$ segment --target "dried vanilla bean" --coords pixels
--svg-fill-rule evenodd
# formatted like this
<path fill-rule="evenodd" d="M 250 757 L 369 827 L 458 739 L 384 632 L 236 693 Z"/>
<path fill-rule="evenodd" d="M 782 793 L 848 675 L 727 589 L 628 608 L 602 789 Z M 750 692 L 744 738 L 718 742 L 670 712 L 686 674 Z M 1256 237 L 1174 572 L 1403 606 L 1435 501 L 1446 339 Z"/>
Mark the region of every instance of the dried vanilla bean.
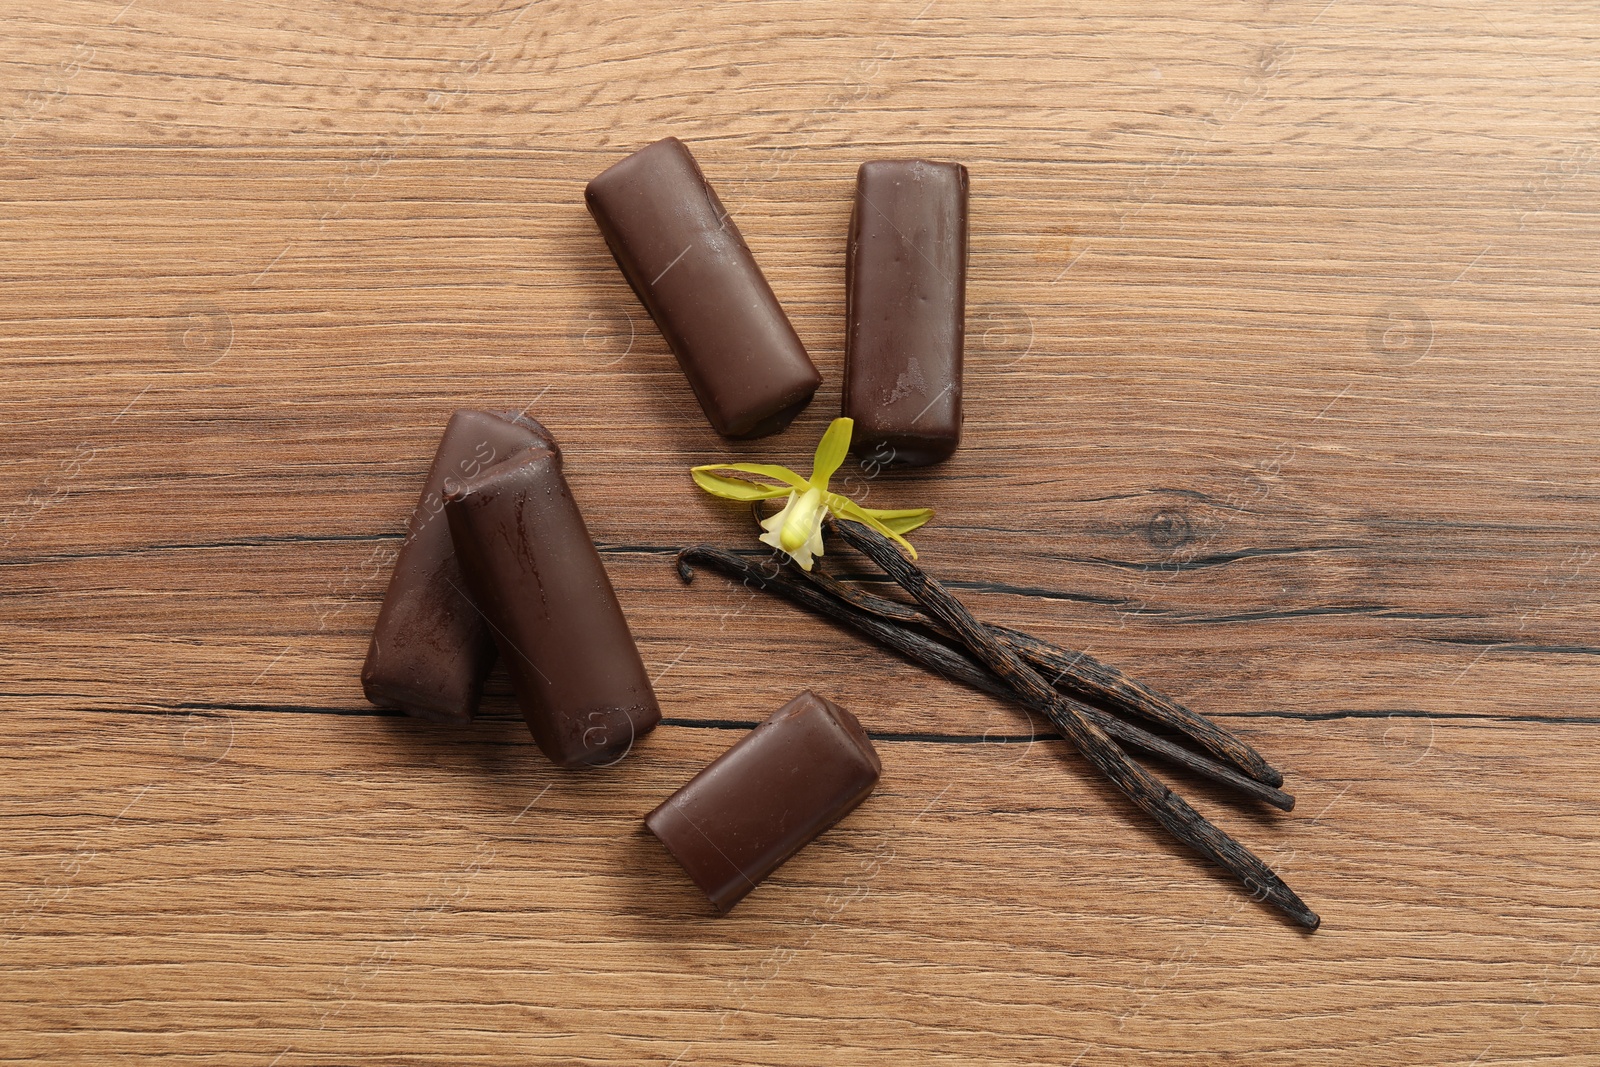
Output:
<path fill-rule="evenodd" d="M 969 652 L 1027 700 L 1041 702 L 1051 720 L 1089 761 L 1141 808 L 1177 838 L 1232 872 L 1255 897 L 1273 904 L 1300 925 L 1314 930 L 1321 921 L 1274 871 L 1241 844 L 1209 822 L 1178 795 L 1122 753 L 1118 744 L 976 619 L 949 591 L 910 561 L 887 539 L 859 523 L 836 521 L 831 526 L 845 541 L 877 563 L 924 609 L 958 636 Z"/>
<path fill-rule="evenodd" d="M 816 586 L 796 576 L 793 567 L 774 568 L 758 560 L 703 545 L 682 550 L 678 557 L 678 573 L 685 582 L 692 580 L 691 564 L 706 564 L 752 588 L 777 593 L 810 610 L 862 632 L 918 664 L 997 697 L 1012 700 L 1048 718 L 1047 706 L 1018 694 L 968 654 L 926 634 L 921 627 L 915 628 L 862 609 L 848 600 L 832 595 L 829 586 Z M 1134 725 L 1120 720 L 1104 710 L 1074 702 L 1083 715 L 1111 735 L 1146 752 L 1286 811 L 1294 809 L 1294 798 L 1283 791 L 1240 774 L 1229 767 Z"/>
<path fill-rule="evenodd" d="M 1044 675 L 1051 684 L 1081 698 L 1104 704 L 1114 712 L 1136 715 L 1174 730 L 1255 780 L 1276 788 L 1282 785 L 1283 775 L 1247 742 L 1168 697 L 1123 675 L 1121 671 L 1085 653 L 1064 649 L 1019 630 L 984 623 L 990 633 Z M 883 597 L 844 583 L 815 569 L 805 576 L 861 609 L 898 621 L 928 626 L 947 636 L 951 631 L 917 607 Z"/>

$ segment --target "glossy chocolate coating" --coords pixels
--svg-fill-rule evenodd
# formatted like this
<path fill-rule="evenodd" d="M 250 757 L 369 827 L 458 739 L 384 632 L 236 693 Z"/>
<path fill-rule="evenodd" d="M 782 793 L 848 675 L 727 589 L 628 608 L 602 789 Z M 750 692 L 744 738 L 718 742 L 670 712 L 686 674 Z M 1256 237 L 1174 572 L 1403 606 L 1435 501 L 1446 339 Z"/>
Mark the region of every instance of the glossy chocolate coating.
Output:
<path fill-rule="evenodd" d="M 661 716 L 650 682 L 611 584 L 562 473 L 560 453 L 551 445 L 540 443 L 463 483 L 447 496 L 445 509 L 467 590 L 484 613 L 535 741 L 547 757 L 562 767 L 606 765 L 624 757 L 635 741 L 654 728 Z"/>
<path fill-rule="evenodd" d="M 669 136 L 616 163 L 589 183 L 584 198 L 620 268 L 665 337 L 714 429 L 728 437 L 758 437 L 782 430 L 809 401 L 822 380 L 739 232 L 684 143 Z"/>
<path fill-rule="evenodd" d="M 545 429 L 532 419 L 465 409 L 454 412 L 440 441 L 418 503 L 411 516 L 374 629 L 361 676 L 365 695 L 375 704 L 437 721 L 469 721 L 496 653 L 484 619 L 466 596 L 444 512 L 444 493 L 465 480 L 540 441 L 556 446 Z"/>
<path fill-rule="evenodd" d="M 722 915 L 785 861 L 850 812 L 870 794 L 881 774 L 881 763 L 865 731 L 850 712 L 807 690 L 779 709 L 654 810 L 645 821 Z"/>
<path fill-rule="evenodd" d="M 962 425 L 962 378 L 968 226 L 968 174 L 962 165 L 921 160 L 888 160 L 863 163 L 859 169 L 846 263 L 846 365 L 842 414 L 853 419 L 855 450 L 861 458 L 887 464 L 926 465 L 948 458 L 958 447 Z"/>

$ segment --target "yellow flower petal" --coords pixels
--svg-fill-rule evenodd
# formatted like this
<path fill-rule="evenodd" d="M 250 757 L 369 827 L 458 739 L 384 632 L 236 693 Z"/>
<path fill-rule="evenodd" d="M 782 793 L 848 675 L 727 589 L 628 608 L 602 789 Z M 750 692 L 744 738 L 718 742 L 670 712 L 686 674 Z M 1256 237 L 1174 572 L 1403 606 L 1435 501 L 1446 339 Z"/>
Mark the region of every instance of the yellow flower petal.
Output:
<path fill-rule="evenodd" d="M 843 463 L 847 455 L 853 431 L 853 419 L 841 417 L 833 420 L 817 446 L 810 483 L 814 487 L 826 493 L 831 477 Z"/>
<path fill-rule="evenodd" d="M 809 487 L 809 482 L 794 471 L 782 465 L 738 462 L 732 463 L 716 463 L 697 466 L 691 471 L 732 471 L 760 475 L 783 483 L 801 491 Z"/>
<path fill-rule="evenodd" d="M 901 534 L 909 533 L 925 524 L 933 518 L 935 512 L 930 508 L 902 509 L 896 510 L 884 509 L 862 508 L 863 511 L 880 521 L 887 527 Z"/>
<path fill-rule="evenodd" d="M 709 493 L 720 498 L 741 501 L 751 501 L 770 499 L 793 491 L 787 486 L 774 486 L 749 480 L 718 475 L 705 468 L 691 469 L 691 475 L 696 484 Z"/>
<path fill-rule="evenodd" d="M 839 517 L 862 523 L 893 540 L 905 548 L 912 559 L 917 559 L 917 552 L 910 542 L 889 526 L 852 501 L 845 499 L 841 505 L 833 509 Z"/>

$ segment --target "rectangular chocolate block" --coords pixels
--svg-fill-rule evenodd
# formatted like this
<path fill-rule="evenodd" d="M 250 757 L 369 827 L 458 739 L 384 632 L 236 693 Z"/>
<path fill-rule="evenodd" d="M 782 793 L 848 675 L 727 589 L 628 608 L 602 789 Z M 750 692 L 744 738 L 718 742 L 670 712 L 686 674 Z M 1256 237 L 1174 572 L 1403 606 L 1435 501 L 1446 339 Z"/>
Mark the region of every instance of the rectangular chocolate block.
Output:
<path fill-rule="evenodd" d="M 780 431 L 809 401 L 822 380 L 740 234 L 684 143 L 670 136 L 644 148 L 610 167 L 587 185 L 584 199 L 621 270 L 668 342 L 713 428 L 728 437 L 757 437 Z"/>
<path fill-rule="evenodd" d="M 446 491 L 539 441 L 556 447 L 546 430 L 531 418 L 462 409 L 453 414 L 440 441 L 418 504 L 412 513 L 374 629 L 361 676 L 364 693 L 372 703 L 436 721 L 470 720 L 496 653 L 484 619 L 466 596 L 443 509 Z"/>
<path fill-rule="evenodd" d="M 807 690 L 779 709 L 654 810 L 645 821 L 722 915 L 795 853 L 849 813 L 870 794 L 881 774 L 881 763 L 865 731 L 850 712 Z"/>
<path fill-rule="evenodd" d="M 861 458 L 882 464 L 927 465 L 948 458 L 958 447 L 962 425 L 962 378 L 968 227 L 968 173 L 963 165 L 922 160 L 885 160 L 863 163 L 859 169 L 846 263 L 846 364 L 842 414 L 853 419 L 855 449 Z"/>
<path fill-rule="evenodd" d="M 540 442 L 462 484 L 447 495 L 445 510 L 466 587 L 487 620 L 535 742 L 547 757 L 562 767 L 610 765 L 625 756 L 636 740 L 655 728 L 661 716 L 652 687 L 614 591 L 563 474 L 560 454 L 553 443 Z"/>

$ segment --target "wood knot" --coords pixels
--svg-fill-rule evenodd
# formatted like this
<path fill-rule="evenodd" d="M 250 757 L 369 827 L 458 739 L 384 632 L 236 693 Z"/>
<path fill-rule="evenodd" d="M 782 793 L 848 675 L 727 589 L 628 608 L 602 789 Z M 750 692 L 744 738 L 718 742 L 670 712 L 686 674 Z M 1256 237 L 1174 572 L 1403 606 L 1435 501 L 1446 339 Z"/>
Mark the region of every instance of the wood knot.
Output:
<path fill-rule="evenodd" d="M 1145 530 L 1145 537 L 1154 548 L 1169 551 L 1180 547 L 1194 540 L 1192 524 L 1182 511 L 1170 509 L 1163 509 L 1156 512 L 1147 523 Z"/>

